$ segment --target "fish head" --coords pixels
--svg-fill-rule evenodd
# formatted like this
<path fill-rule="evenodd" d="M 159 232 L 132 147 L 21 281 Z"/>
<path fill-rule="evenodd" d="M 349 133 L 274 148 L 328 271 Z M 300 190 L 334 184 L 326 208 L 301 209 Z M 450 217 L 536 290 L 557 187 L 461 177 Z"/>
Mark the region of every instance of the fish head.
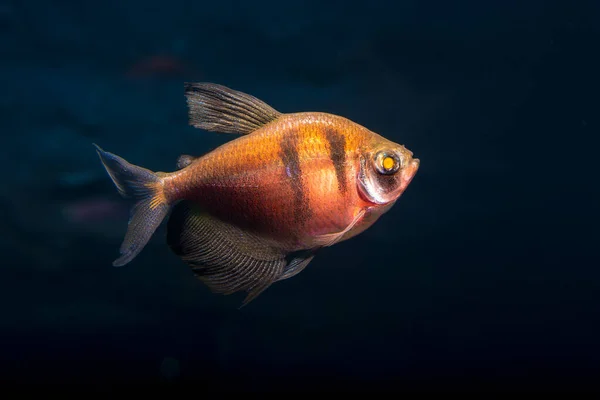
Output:
<path fill-rule="evenodd" d="M 387 205 L 396 201 L 406 189 L 414 177 L 420 165 L 420 160 L 413 157 L 413 153 L 404 146 L 375 135 L 375 140 L 360 154 L 360 167 L 358 175 L 358 183 L 359 191 L 364 200 L 375 205 Z"/>

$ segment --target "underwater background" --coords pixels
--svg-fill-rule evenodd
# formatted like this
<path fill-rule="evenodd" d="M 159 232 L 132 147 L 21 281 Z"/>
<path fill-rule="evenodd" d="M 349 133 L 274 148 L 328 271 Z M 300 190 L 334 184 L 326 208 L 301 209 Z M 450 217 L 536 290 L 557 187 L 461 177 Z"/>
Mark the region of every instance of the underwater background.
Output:
<path fill-rule="evenodd" d="M 598 259 L 598 176 L 597 172 L 600 1 L 316 1 L 255 2 L 245 1 L 5 1 L 0 2 L 0 165 L 2 172 L 0 219 L 0 381 L 4 384 L 89 384 L 100 388 L 123 384 L 193 386 L 195 390 L 433 390 L 488 388 L 596 388 L 600 370 L 600 263 Z M 127 225 L 129 203 L 121 199 L 100 162 L 92 143 L 152 170 L 173 171 L 179 154 L 202 155 L 235 136 L 202 131 L 188 125 L 183 85 L 187 81 L 211 81 L 254 95 L 282 112 L 323 111 L 341 115 L 409 148 L 422 163 L 417 175 L 396 205 L 365 233 L 321 252 L 301 274 L 273 285 L 249 305 L 239 309 L 244 293 L 227 296 L 212 294 L 166 246 L 163 227 L 134 261 L 122 268 L 112 267 Z"/>

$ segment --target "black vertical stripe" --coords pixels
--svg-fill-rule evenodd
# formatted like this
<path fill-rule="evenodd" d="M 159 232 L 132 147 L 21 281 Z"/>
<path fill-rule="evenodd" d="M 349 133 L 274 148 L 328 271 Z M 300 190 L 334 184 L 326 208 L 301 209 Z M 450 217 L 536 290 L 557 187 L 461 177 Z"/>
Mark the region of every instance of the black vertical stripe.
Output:
<path fill-rule="evenodd" d="M 346 141 L 344 136 L 336 130 L 328 128 L 325 131 L 326 138 L 329 144 L 329 152 L 330 158 L 334 166 L 339 190 L 343 193 L 347 192 L 346 171 L 346 166 L 345 162 L 346 154 Z"/>
<path fill-rule="evenodd" d="M 285 167 L 285 173 L 288 177 L 288 181 L 293 193 L 294 215 L 295 222 L 300 224 L 307 220 L 310 215 L 310 211 L 308 199 L 306 194 L 302 176 L 301 164 L 298 149 L 299 140 L 297 132 L 288 132 L 282 139 L 280 145 L 280 155 Z"/>

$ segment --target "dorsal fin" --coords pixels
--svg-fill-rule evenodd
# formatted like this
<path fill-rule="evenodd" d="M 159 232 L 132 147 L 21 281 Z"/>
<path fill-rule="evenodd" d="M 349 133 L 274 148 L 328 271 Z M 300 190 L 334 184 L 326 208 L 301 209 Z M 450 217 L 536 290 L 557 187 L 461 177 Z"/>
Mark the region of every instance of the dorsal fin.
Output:
<path fill-rule="evenodd" d="M 279 117 L 282 114 L 255 97 L 217 84 L 209 83 L 193 83 L 185 82 L 185 94 L 188 106 L 189 124 L 197 128 L 225 133 L 248 134 Z"/>

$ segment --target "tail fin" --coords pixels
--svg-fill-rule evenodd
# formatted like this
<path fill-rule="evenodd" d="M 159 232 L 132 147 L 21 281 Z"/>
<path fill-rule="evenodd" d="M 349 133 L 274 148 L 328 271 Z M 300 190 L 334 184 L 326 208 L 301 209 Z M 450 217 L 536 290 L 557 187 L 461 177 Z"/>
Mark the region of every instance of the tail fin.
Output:
<path fill-rule="evenodd" d="M 128 198 L 133 198 L 137 201 L 131 211 L 131 215 L 128 225 L 128 229 L 120 249 L 121 256 L 113 262 L 113 266 L 122 266 L 128 263 L 136 257 L 147 243 L 169 211 L 169 205 L 163 189 L 162 180 L 157 174 L 149 170 L 131 164 L 120 157 L 103 150 L 98 146 L 94 144 L 98 154 L 105 168 L 122 196 Z"/>

